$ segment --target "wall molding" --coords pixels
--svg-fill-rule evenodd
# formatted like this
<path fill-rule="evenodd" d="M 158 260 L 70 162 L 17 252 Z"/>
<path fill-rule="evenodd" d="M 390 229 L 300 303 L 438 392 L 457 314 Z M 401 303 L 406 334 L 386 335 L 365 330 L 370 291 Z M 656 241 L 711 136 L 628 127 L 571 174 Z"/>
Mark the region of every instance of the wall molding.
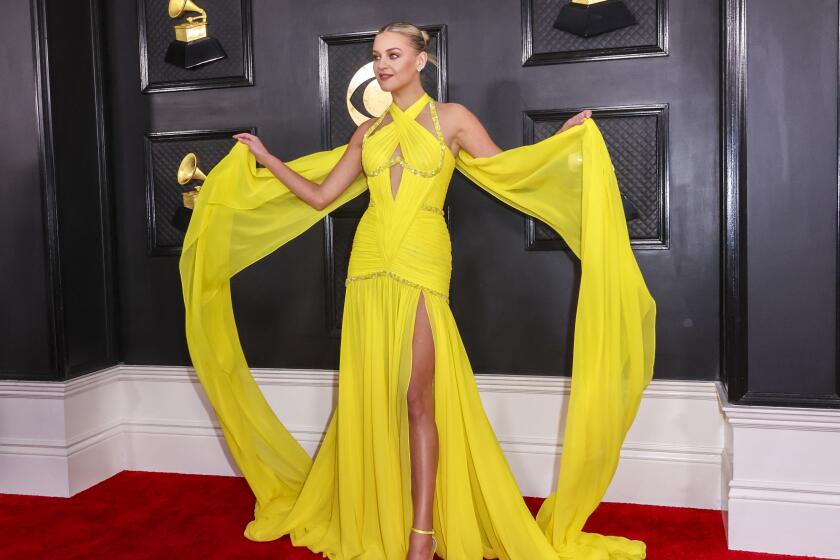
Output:
<path fill-rule="evenodd" d="M 59 319 L 63 314 L 63 297 L 62 293 L 58 225 L 58 204 L 56 198 L 56 178 L 51 89 L 49 67 L 50 62 L 49 45 L 47 39 L 47 20 L 45 0 L 30 0 L 33 35 L 33 45 L 35 84 L 35 106 L 40 166 L 39 170 L 41 183 L 42 207 L 46 246 L 45 248 L 48 295 L 48 299 L 52 369 L 63 376 L 66 370 L 67 356 L 67 345 L 63 322 Z"/>
<path fill-rule="evenodd" d="M 190 70 L 185 70 L 182 79 L 157 81 L 152 79 L 150 70 L 149 49 L 150 40 L 148 39 L 149 31 L 155 32 L 147 23 L 147 15 L 150 10 L 146 5 L 148 0 L 137 0 L 137 16 L 138 24 L 140 83 L 141 92 L 145 94 L 150 93 L 177 91 L 189 91 L 207 89 L 250 86 L 254 86 L 253 37 L 253 31 L 252 8 L 250 0 L 240 0 L 241 26 L 242 74 L 216 77 L 194 78 L 189 77 Z M 153 9 L 160 9 L 156 4 Z"/>
<path fill-rule="evenodd" d="M 669 52 L 669 35 L 668 0 L 655 0 L 657 13 L 656 18 L 656 44 L 646 45 L 623 45 L 557 52 L 534 52 L 534 27 L 533 23 L 534 13 L 533 0 L 521 0 L 522 65 L 527 66 L 605 60 L 659 56 L 667 56 Z"/>
<path fill-rule="evenodd" d="M 109 155 L 105 116 L 105 98 L 103 82 L 102 0 L 87 0 L 81 9 L 90 25 L 90 60 L 79 60 L 90 64 L 92 73 L 91 90 L 93 111 L 95 115 L 95 150 L 98 202 L 98 219 L 101 235 L 97 235 L 96 251 L 100 255 L 102 266 L 101 274 L 103 309 L 103 353 L 75 364 L 72 359 L 75 348 L 71 347 L 68 331 L 68 306 L 67 286 L 73 283 L 61 258 L 67 258 L 67 244 L 62 245 L 62 233 L 69 230 L 67 224 L 62 228 L 57 161 L 57 155 L 63 148 L 56 139 L 56 126 L 60 127 L 63 120 L 53 107 L 53 90 L 63 83 L 60 75 L 56 81 L 51 68 L 51 49 L 61 51 L 62 42 L 50 33 L 48 0 L 29 0 L 32 35 L 35 104 L 42 214 L 44 231 L 45 281 L 48 315 L 45 319 L 49 325 L 50 367 L 46 370 L 0 370 L 0 378 L 26 377 L 30 379 L 47 380 L 65 379 L 101 369 L 117 361 L 119 338 L 117 331 L 117 306 L 114 283 L 115 267 L 112 234 L 113 205 L 109 174 Z M 88 139 L 79 139 L 80 144 L 88 143 Z M 62 97 L 60 88 L 56 97 Z"/>
<path fill-rule="evenodd" d="M 722 486 L 725 497 L 725 520 L 729 549 L 830 558 L 840 558 L 840 547 L 835 532 L 840 523 L 840 410 L 827 409 L 728 404 L 723 386 L 719 385 L 721 408 L 726 420 Z"/>
<path fill-rule="evenodd" d="M 631 236 L 630 243 L 634 251 L 643 250 L 668 250 L 670 246 L 670 120 L 670 103 L 654 103 L 654 104 L 575 107 L 558 109 L 533 109 L 522 112 L 523 144 L 527 145 L 535 143 L 544 139 L 543 134 L 537 134 L 535 130 L 540 123 L 553 122 L 558 129 L 565 120 L 585 110 L 591 110 L 594 118 L 603 123 L 613 119 L 626 119 L 653 117 L 656 122 L 654 137 L 651 144 L 656 155 L 656 196 L 659 209 L 657 219 L 659 227 L 659 235 L 655 237 L 638 237 L 634 235 L 632 222 L 628 221 Z M 537 219 L 525 215 L 525 249 L 529 251 L 552 250 L 569 251 L 569 247 L 559 235 L 555 233 L 556 237 L 547 239 L 537 237 Z M 633 196 L 627 197 L 626 190 L 622 189 L 622 196 L 627 198 L 626 203 L 631 203 Z M 640 164 L 636 162 L 624 166 L 633 169 L 638 168 Z M 640 137 L 635 139 L 643 144 L 650 139 Z M 602 126 L 606 139 L 610 137 L 607 130 Z M 618 174 L 622 175 L 622 169 L 619 165 Z"/>
<path fill-rule="evenodd" d="M 622 447 L 619 467 L 603 501 L 721 510 L 731 549 L 840 558 L 840 544 L 826 528 L 840 526 L 840 411 L 830 409 L 746 406 L 728 403 L 722 383 L 708 381 L 654 380 L 644 393 L 639 412 Z M 0 492 L 69 497 L 121 471 L 132 470 L 238 476 L 213 411 L 192 368 L 176 366 L 132 366 L 123 364 L 63 382 L 0 381 Z M 524 496 L 545 496 L 554 488 L 562 447 L 562 432 L 570 385 L 570 378 L 526 375 L 478 374 L 476 380 L 486 413 Z M 254 369 L 253 376 L 283 423 L 310 454 L 318 447 L 335 401 L 338 372 L 329 370 Z"/>
<path fill-rule="evenodd" d="M 747 227 L 747 194 L 746 91 L 746 65 L 745 0 L 720 0 L 721 18 L 721 103 L 720 112 L 722 209 L 721 254 L 722 284 L 720 305 L 722 322 L 721 337 L 721 377 L 724 381 L 729 399 L 736 402 L 747 392 L 747 341 L 747 249 L 745 232 Z"/>
<path fill-rule="evenodd" d="M 0 492 L 68 497 L 122 470 L 138 470 L 226 475 L 240 475 L 223 441 L 222 431 L 191 367 L 120 365 L 64 382 L 0 381 Z M 721 454 L 723 447 L 723 426 L 714 382 L 654 381 L 645 392 L 640 412 L 622 450 L 619 471 L 604 500 L 721 509 Z M 570 388 L 570 378 L 523 375 L 479 375 L 476 379 L 485 409 L 524 495 L 545 496 L 554 488 L 562 449 L 562 424 Z M 327 370 L 254 369 L 253 376 L 287 428 L 311 455 L 321 440 L 335 401 L 338 372 Z"/>
<path fill-rule="evenodd" d="M 722 210 L 721 253 L 722 285 L 720 306 L 722 322 L 721 341 L 721 377 L 725 384 L 729 402 L 747 405 L 793 407 L 840 408 L 840 95 L 838 99 L 837 177 L 836 202 L 838 217 L 836 226 L 835 269 L 836 286 L 835 291 L 835 334 L 834 392 L 821 395 L 751 391 L 749 387 L 748 334 L 748 279 L 747 198 L 748 194 L 747 75 L 748 54 L 747 41 L 747 0 L 720 0 L 721 19 L 720 108 Z M 838 34 L 838 66 L 835 78 L 840 90 L 840 34 Z M 837 11 L 840 18 L 840 2 Z"/>
<path fill-rule="evenodd" d="M 183 186 L 176 183 L 176 172 L 183 157 L 189 153 L 196 153 L 198 160 L 198 168 L 207 173 L 238 143 L 232 138 L 233 134 L 245 132 L 257 134 L 257 128 L 253 126 L 228 128 L 147 132 L 143 138 L 145 164 L 147 256 L 180 256 L 185 232 L 179 231 L 171 222 L 171 213 L 183 205 L 181 194 L 189 188 L 195 188 L 197 180 L 192 180 Z M 166 238 L 167 230 L 159 227 L 162 222 L 170 232 L 177 231 L 177 242 L 171 238 L 168 244 L 162 241 L 160 237 Z M 164 208 L 169 214 L 159 215 Z M 166 181 L 161 181 L 161 176 L 165 176 Z"/>

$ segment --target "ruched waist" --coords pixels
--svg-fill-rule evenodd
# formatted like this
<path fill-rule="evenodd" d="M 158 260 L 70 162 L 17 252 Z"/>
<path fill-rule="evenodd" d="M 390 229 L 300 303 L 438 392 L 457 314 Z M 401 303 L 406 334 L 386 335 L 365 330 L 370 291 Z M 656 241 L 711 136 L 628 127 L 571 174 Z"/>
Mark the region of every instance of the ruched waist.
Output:
<path fill-rule="evenodd" d="M 348 287 L 352 282 L 385 275 L 408 284 L 424 288 L 448 300 L 452 263 L 451 242 L 449 232 L 441 215 L 443 211 L 438 208 L 441 214 L 433 211 L 417 212 L 402 236 L 390 235 L 385 225 L 370 209 L 365 212 L 357 228 L 353 241 L 346 283 Z"/>
<path fill-rule="evenodd" d="M 420 205 L 420 210 L 433 212 L 445 217 L 445 213 L 442 208 L 424 203 Z M 372 207 L 376 207 L 375 203 L 372 199 L 367 206 Z"/>

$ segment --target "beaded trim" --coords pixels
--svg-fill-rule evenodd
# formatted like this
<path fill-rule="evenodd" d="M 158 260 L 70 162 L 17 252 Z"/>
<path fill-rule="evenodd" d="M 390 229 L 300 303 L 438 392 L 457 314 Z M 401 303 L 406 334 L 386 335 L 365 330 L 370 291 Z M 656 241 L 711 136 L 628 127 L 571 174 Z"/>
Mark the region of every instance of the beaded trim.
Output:
<path fill-rule="evenodd" d="M 398 164 L 405 169 L 416 175 L 427 178 L 437 175 L 443 167 L 445 158 L 445 152 L 447 147 L 440 128 L 437 112 L 436 112 L 434 100 L 429 101 L 430 112 L 438 139 L 440 155 L 438 165 L 431 171 L 423 171 L 414 167 L 400 156 L 393 157 L 380 165 L 372 171 L 366 173 L 369 177 L 378 176 L 386 169 Z M 363 145 L 371 134 L 376 127 L 377 128 L 384 118 L 387 112 L 383 112 L 373 125 L 368 128 L 363 136 Z"/>
<path fill-rule="evenodd" d="M 438 214 L 442 216 L 445 216 L 445 212 L 440 208 L 425 204 L 422 204 L 420 208 L 423 210 L 430 211 Z"/>
<path fill-rule="evenodd" d="M 445 212 L 440 208 L 423 203 L 420 207 L 420 209 L 437 213 L 441 215 L 441 216 L 445 216 Z M 375 207 L 375 201 L 371 200 L 368 205 L 370 207 Z"/>
<path fill-rule="evenodd" d="M 387 275 L 388 276 L 404 284 L 426 291 L 443 299 L 448 305 L 449 299 L 448 295 L 441 292 L 411 281 L 388 270 L 382 270 L 371 273 L 346 277 L 345 286 L 349 286 L 351 282 L 373 278 Z"/>

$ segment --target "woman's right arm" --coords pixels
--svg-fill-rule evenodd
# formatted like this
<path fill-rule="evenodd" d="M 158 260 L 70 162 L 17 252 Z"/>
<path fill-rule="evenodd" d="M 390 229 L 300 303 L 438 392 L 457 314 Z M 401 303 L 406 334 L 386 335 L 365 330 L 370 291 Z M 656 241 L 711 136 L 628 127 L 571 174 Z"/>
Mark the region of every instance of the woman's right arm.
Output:
<path fill-rule="evenodd" d="M 232 137 L 247 145 L 259 163 L 270 170 L 272 174 L 301 199 L 317 210 L 321 210 L 326 207 L 351 185 L 362 170 L 361 160 L 362 140 L 365 132 L 375 119 L 369 119 L 358 127 L 351 138 L 345 151 L 340 159 L 321 184 L 316 183 L 307 179 L 291 169 L 282 161 L 268 152 L 258 137 L 248 133 L 237 134 Z"/>
<path fill-rule="evenodd" d="M 490 157 L 504 151 L 495 144 L 482 124 L 476 116 L 464 106 L 456 103 L 448 103 L 452 108 L 453 119 L 456 123 L 456 145 L 472 156 L 477 158 Z M 587 109 L 578 113 L 565 121 L 555 134 L 559 134 L 572 127 L 580 124 L 586 119 L 592 116 L 592 111 Z"/>

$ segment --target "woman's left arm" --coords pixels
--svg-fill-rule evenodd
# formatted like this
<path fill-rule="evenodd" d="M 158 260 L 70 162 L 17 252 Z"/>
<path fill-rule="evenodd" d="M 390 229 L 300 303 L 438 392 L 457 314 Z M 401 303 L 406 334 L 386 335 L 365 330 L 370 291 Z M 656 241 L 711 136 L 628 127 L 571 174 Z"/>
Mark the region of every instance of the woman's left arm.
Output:
<path fill-rule="evenodd" d="M 463 149 L 472 156 L 477 158 L 493 156 L 503 151 L 491 138 L 485 128 L 476 116 L 463 105 L 451 102 L 452 120 L 456 125 L 455 137 L 457 150 Z M 585 119 L 590 118 L 593 113 L 588 109 L 578 113 L 567 120 L 555 134 L 559 134 L 572 127 L 583 123 Z"/>

